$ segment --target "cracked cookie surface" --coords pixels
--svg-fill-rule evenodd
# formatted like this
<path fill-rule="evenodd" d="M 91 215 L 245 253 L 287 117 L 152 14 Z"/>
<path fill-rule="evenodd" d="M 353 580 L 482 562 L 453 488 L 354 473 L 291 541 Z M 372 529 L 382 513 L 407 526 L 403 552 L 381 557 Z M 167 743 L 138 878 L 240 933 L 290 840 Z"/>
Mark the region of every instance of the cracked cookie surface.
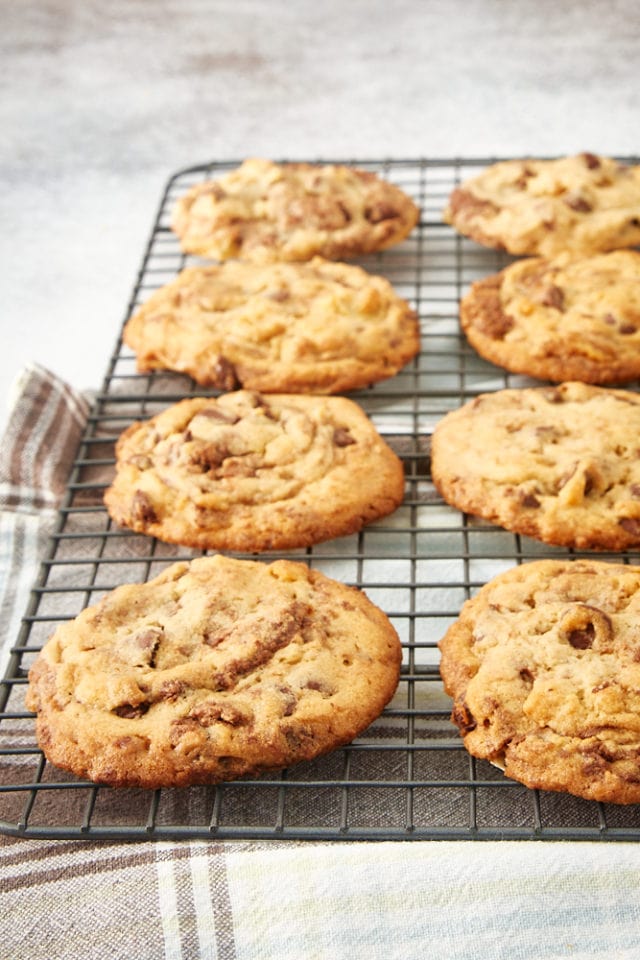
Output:
<path fill-rule="evenodd" d="M 251 552 L 302 547 L 355 532 L 367 524 L 394 511 L 404 499 L 404 473 L 402 463 L 359 406 L 347 398 L 298 395 L 261 395 L 248 391 L 237 391 L 214 398 L 184 399 L 148 421 L 131 424 L 116 443 L 116 477 L 104 496 L 108 511 L 116 523 L 163 540 L 197 548 Z"/>
<path fill-rule="evenodd" d="M 481 395 L 444 417 L 436 426 L 432 439 L 432 479 L 448 504 L 514 532 L 530 536 L 549 544 L 595 550 L 622 550 L 640 544 L 640 396 L 635 393 L 571 382 L 552 387 L 502 390 Z"/>
<path fill-rule="evenodd" d="M 279 163 L 259 158 L 251 158 L 218 179 L 197 184 L 176 202 L 172 217 L 172 226 L 185 252 L 220 260 L 236 258 L 261 262 L 307 260 L 319 255 L 335 261 L 385 249 L 403 240 L 417 224 L 419 211 L 412 199 L 398 187 L 370 172 L 338 164 Z"/>
<path fill-rule="evenodd" d="M 502 767 L 506 775 L 533 788 L 568 792 L 587 799 L 617 803 L 640 803 L 640 640 L 637 627 L 640 610 L 640 568 L 591 560 L 567 561 L 541 560 L 524 564 L 494 578 L 463 606 L 459 617 L 441 640 L 441 673 L 446 690 L 454 700 L 452 719 L 461 732 L 468 752 Z"/>
<path fill-rule="evenodd" d="M 124 341 L 136 354 L 139 372 L 162 369 L 188 374 L 201 385 L 227 390 L 240 386 L 266 392 L 336 393 L 359 388 L 395 375 L 420 350 L 419 327 L 416 312 L 397 295 L 387 279 L 371 275 L 358 267 L 316 258 L 309 263 L 258 266 L 242 262 L 187 268 L 172 282 L 155 292 L 125 325 Z"/>
<path fill-rule="evenodd" d="M 83 778 L 112 785 L 152 788 L 216 782 L 283 768 L 347 744 L 376 719 L 393 695 L 398 681 L 401 655 L 399 639 L 388 618 L 365 595 L 299 563 L 281 560 L 271 564 L 213 556 L 174 564 L 148 583 L 122 585 L 70 622 L 59 625 L 30 670 L 27 704 L 35 713 L 38 741 L 50 762 Z"/>
<path fill-rule="evenodd" d="M 550 160 L 527 159 L 502 161 L 491 166 L 453 190 L 442 218 L 463 234 L 486 246 L 505 250 L 513 254 L 535 254 L 550 258 L 566 252 L 581 256 L 640 244 L 640 166 L 623 165 L 611 158 L 584 153 Z"/>
<path fill-rule="evenodd" d="M 497 274 L 475 282 L 460 304 L 461 326 L 468 340 L 481 356 L 512 372 L 552 381 L 579 380 L 590 383 L 619 383 L 640 377 L 640 252 L 622 250 L 569 261 L 546 261 L 537 257 L 518 261 Z"/>

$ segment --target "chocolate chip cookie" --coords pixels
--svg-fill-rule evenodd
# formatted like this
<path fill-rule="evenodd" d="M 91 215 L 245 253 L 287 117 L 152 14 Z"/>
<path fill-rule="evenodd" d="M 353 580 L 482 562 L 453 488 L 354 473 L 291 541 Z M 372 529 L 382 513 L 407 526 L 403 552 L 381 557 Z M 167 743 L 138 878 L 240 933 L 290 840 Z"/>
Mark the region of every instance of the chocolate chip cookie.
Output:
<path fill-rule="evenodd" d="M 185 252 L 220 260 L 235 258 L 262 262 L 307 260 L 317 255 L 332 259 L 347 259 L 388 248 L 404 239 L 418 222 L 419 211 L 412 199 L 400 188 L 371 172 L 338 164 L 280 163 L 252 157 L 218 179 L 197 184 L 178 200 L 173 212 L 172 226 Z"/>
<path fill-rule="evenodd" d="M 591 383 L 621 383 L 640 377 L 640 252 L 621 250 L 579 259 L 546 261 L 540 258 L 529 258 L 515 262 L 499 273 L 477 281 L 460 303 L 460 320 L 466 337 L 481 356 L 512 372 L 552 381 L 575 380 Z"/>
<path fill-rule="evenodd" d="M 640 606 L 640 568 L 598 561 L 542 560 L 518 566 L 494 578 L 463 606 L 459 617 L 440 642 L 442 679 L 454 701 L 452 719 L 459 728 L 469 753 L 502 766 L 506 775 L 533 788 L 568 792 L 587 799 L 616 803 L 640 803 L 640 636 L 637 625 Z"/>
<path fill-rule="evenodd" d="M 502 161 L 491 166 L 453 191 L 443 217 L 461 233 L 481 244 L 516 254 L 532 254 L 552 258 L 565 252 L 581 256 L 640 244 L 640 166 L 623 165 L 611 158 L 585 153 L 578 155 L 549 160 L 524 159 Z"/>
<path fill-rule="evenodd" d="M 118 524 L 169 542 L 205 549 L 252 552 L 303 547 L 356 532 L 365 525 L 392 512 L 403 500 L 404 476 L 402 463 L 358 405 L 346 398 L 299 395 L 261 395 L 247 391 L 238 391 L 215 398 L 185 399 L 150 420 L 132 424 L 116 442 L 116 476 L 104 497 L 109 513 Z"/>
<path fill-rule="evenodd" d="M 124 342 L 136 353 L 139 372 L 162 369 L 188 374 L 201 385 L 226 390 L 242 387 L 267 392 L 337 393 L 360 388 L 395 375 L 420 350 L 419 325 L 415 311 L 397 295 L 387 279 L 371 275 L 358 267 L 315 258 L 311 263 L 256 265 L 236 261 L 199 268 L 185 268 L 174 281 L 156 291 L 125 325 Z"/>
<path fill-rule="evenodd" d="M 213 556 L 173 565 L 147 584 L 122 585 L 55 631 L 30 670 L 26 705 L 36 713 L 37 738 L 49 762 L 86 779 L 115 786 L 153 788 L 217 782 L 277 769 L 314 758 L 351 741 L 378 716 L 393 695 L 398 681 L 401 653 L 398 637 L 388 618 L 361 593 L 299 563 L 282 560 L 269 564 Z"/>
<path fill-rule="evenodd" d="M 640 459 L 637 452 L 640 433 L 640 394 L 570 382 L 554 387 L 502 390 L 480 396 L 446 415 L 436 426 L 432 439 L 432 474 L 434 483 L 448 504 L 514 532 L 527 535 L 553 545 L 598 550 L 623 550 L 640 544 Z"/>

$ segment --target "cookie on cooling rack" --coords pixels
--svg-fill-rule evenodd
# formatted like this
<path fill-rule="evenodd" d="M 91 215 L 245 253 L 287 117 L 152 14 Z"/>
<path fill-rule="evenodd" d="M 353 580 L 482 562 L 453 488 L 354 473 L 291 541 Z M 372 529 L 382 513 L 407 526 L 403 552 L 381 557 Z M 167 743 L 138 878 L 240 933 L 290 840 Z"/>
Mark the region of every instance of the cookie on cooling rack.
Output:
<path fill-rule="evenodd" d="M 464 235 L 486 246 L 505 250 L 513 254 L 536 254 L 550 259 L 565 252 L 578 256 L 638 245 L 640 241 L 640 166 L 623 165 L 610 158 L 583 152 L 579 155 L 549 160 L 524 159 L 502 161 L 489 167 L 453 190 L 443 218 Z"/>
<path fill-rule="evenodd" d="M 110 516 L 119 524 L 166 541 L 199 548 L 251 552 L 302 547 L 352 533 L 395 510 L 403 500 L 404 480 L 403 464 L 379 434 L 360 406 L 346 398 L 299 395 L 262 395 L 239 390 L 216 398 L 185 399 L 148 421 L 132 424 L 116 443 L 116 477 L 104 497 Z"/>
<path fill-rule="evenodd" d="M 640 568 L 589 560 L 541 560 L 518 566 L 494 578 L 463 606 L 459 617 L 440 642 L 441 672 L 445 688 L 454 700 L 452 719 L 459 728 L 468 752 L 502 767 L 506 775 L 533 788 L 568 792 L 587 799 L 617 803 L 640 803 L 640 643 L 637 626 L 640 606 Z"/>
<path fill-rule="evenodd" d="M 173 211 L 172 226 L 185 252 L 220 260 L 235 258 L 256 261 L 307 260 L 317 254 L 330 259 L 346 259 L 388 248 L 404 239 L 418 222 L 419 211 L 412 199 L 401 189 L 371 172 L 338 164 L 280 163 L 252 157 L 217 179 L 196 184 L 179 199 Z"/>
<path fill-rule="evenodd" d="M 311 263 L 256 265 L 237 261 L 183 270 L 174 281 L 156 291 L 125 325 L 124 341 L 136 354 L 139 371 L 166 369 L 188 374 L 200 384 L 226 390 L 240 386 L 267 392 L 336 393 L 360 388 L 395 375 L 419 350 L 419 324 L 415 311 L 397 295 L 388 281 L 356 267 L 316 258 Z"/>
<path fill-rule="evenodd" d="M 376 718 L 393 695 L 398 681 L 401 652 L 398 637 L 388 618 L 361 593 L 299 563 L 282 560 L 269 564 L 213 556 L 173 565 L 147 584 L 121 586 L 56 630 L 30 669 L 27 704 L 36 714 L 36 735 L 48 761 L 81 777 L 115 786 L 154 788 L 216 782 L 283 768 L 347 744 Z"/>
<path fill-rule="evenodd" d="M 450 505 L 514 532 L 534 537 L 548 544 L 596 550 L 623 550 L 640 544 L 640 460 L 638 456 L 638 437 L 640 433 L 640 394 L 571 382 L 552 387 L 501 390 L 480 396 L 446 415 L 436 426 L 432 439 L 432 476 L 436 488 Z"/>
<path fill-rule="evenodd" d="M 460 319 L 465 335 L 480 355 L 511 372 L 553 381 L 579 380 L 590 383 L 621 383 L 640 377 L 640 252 L 621 250 L 578 259 L 549 261 L 539 258 L 529 258 L 515 262 L 499 273 L 475 282 L 460 304 Z"/>

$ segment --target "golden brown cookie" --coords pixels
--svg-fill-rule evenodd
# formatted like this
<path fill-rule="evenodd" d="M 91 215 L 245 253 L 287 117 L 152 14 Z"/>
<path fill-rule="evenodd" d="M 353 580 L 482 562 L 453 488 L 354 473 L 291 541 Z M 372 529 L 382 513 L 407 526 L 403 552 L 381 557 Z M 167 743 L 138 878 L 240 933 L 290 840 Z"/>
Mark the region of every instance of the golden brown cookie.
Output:
<path fill-rule="evenodd" d="M 226 390 L 241 386 L 266 392 L 337 393 L 359 388 L 395 375 L 419 350 L 419 325 L 415 311 L 395 293 L 390 283 L 359 268 L 316 258 L 311 263 L 258 265 L 240 262 L 183 270 L 175 280 L 158 290 L 129 320 L 124 330 L 124 342 L 136 352 L 139 371 L 166 369 L 188 374 L 200 384 Z"/>
<path fill-rule="evenodd" d="M 185 399 L 148 421 L 132 424 L 117 441 L 116 477 L 104 497 L 111 517 L 119 524 L 164 540 L 197 548 L 251 552 L 302 547 L 358 531 L 367 523 L 391 513 L 403 500 L 404 478 L 402 462 L 384 441 L 362 409 L 347 398 L 298 395 L 260 395 L 243 390 L 213 398 Z"/>
<path fill-rule="evenodd" d="M 443 218 L 464 235 L 484 245 L 505 250 L 513 254 L 533 254 L 551 258 L 566 252 L 579 256 L 637 245 L 640 241 L 640 166 L 626 166 L 606 157 L 585 153 L 551 160 L 522 159 L 502 161 L 491 166 L 453 191 Z"/>
<path fill-rule="evenodd" d="M 596 561 L 542 560 L 516 567 L 494 578 L 463 606 L 459 617 L 440 642 L 442 679 L 454 702 L 452 718 L 459 728 L 469 753 L 502 766 L 506 775 L 533 788 L 568 792 L 587 799 L 617 803 L 640 803 L 640 635 L 637 627 L 640 608 L 640 568 Z"/>
<path fill-rule="evenodd" d="M 27 706 L 36 713 L 37 738 L 49 762 L 81 777 L 109 785 L 154 788 L 218 782 L 281 768 L 316 757 L 349 742 L 378 716 L 394 693 L 398 681 L 401 652 L 398 637 L 388 618 L 365 595 L 301 564 L 282 560 L 269 564 L 213 556 L 173 565 L 148 583 L 121 586 L 56 630 L 30 669 Z"/>
<path fill-rule="evenodd" d="M 552 381 L 575 380 L 599 384 L 625 382 L 640 377 L 640 252 L 622 250 L 569 261 L 532 258 L 517 261 L 499 273 L 475 282 L 461 302 L 460 311 L 461 325 L 468 340 L 481 356 L 512 372 Z"/>
<path fill-rule="evenodd" d="M 432 438 L 432 475 L 435 486 L 450 505 L 518 533 L 528 535 L 549 544 L 596 550 L 623 550 L 640 544 L 640 459 L 638 455 L 640 430 L 640 395 L 627 391 L 602 388 L 571 381 L 554 388 L 506 389 L 482 395 L 446 415 L 437 425 Z"/>
<path fill-rule="evenodd" d="M 418 222 L 419 211 L 412 199 L 398 187 L 373 173 L 339 164 L 279 163 L 253 157 L 218 179 L 197 184 L 178 200 L 173 213 L 172 225 L 185 252 L 221 260 L 233 258 L 264 262 L 306 260 L 318 255 L 331 259 L 346 259 L 384 249 L 403 240 Z"/>

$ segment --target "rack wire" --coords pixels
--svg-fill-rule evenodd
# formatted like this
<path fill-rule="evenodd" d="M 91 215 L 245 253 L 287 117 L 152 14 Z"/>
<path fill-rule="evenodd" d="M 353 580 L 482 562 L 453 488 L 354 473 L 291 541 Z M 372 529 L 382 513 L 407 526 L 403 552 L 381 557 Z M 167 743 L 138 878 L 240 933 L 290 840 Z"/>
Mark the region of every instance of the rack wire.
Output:
<path fill-rule="evenodd" d="M 422 339 L 421 354 L 394 378 L 352 394 L 405 464 L 406 496 L 397 512 L 355 535 L 286 554 L 362 590 L 387 613 L 402 639 L 403 663 L 397 694 L 378 720 L 350 745 L 319 759 L 273 775 L 212 786 L 152 791 L 110 788 L 75 779 L 50 765 L 37 746 L 33 720 L 23 704 L 29 666 L 54 628 L 119 584 L 146 580 L 177 559 L 187 559 L 198 554 L 115 527 L 102 505 L 102 494 L 113 472 L 115 438 L 134 420 L 150 416 L 183 397 L 210 393 L 183 376 L 167 373 L 138 374 L 132 353 L 118 341 L 86 424 L 63 503 L 0 690 L 0 832 L 20 837 L 119 840 L 186 838 L 274 840 L 437 839 L 640 839 L 640 808 L 608 805 L 532 790 L 510 780 L 489 764 L 469 757 L 449 719 L 450 705 L 439 679 L 437 643 L 467 598 L 493 575 L 516 564 L 547 556 L 577 556 L 575 552 L 549 547 L 469 517 L 445 505 L 434 490 L 429 471 L 429 437 L 441 416 L 482 392 L 534 383 L 508 374 L 479 358 L 460 334 L 457 302 L 472 281 L 502 268 L 510 258 L 462 238 L 442 222 L 441 212 L 453 187 L 498 158 L 475 159 L 340 161 L 378 172 L 413 196 L 421 209 L 420 223 L 404 244 L 358 261 L 368 271 L 386 276 L 419 313 Z M 168 224 L 174 201 L 194 183 L 218 176 L 236 162 L 195 166 L 172 175 L 162 196 L 125 318 L 156 289 L 196 260 L 184 256 Z"/>

